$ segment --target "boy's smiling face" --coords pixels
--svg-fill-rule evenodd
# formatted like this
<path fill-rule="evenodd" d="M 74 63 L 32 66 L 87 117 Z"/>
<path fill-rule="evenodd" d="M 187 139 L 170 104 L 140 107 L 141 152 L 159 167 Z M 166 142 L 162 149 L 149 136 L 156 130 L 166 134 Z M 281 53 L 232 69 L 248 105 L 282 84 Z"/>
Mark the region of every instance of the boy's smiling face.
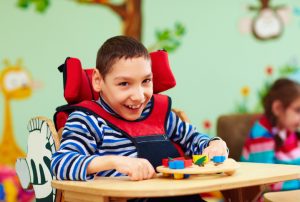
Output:
<path fill-rule="evenodd" d="M 150 60 L 148 60 L 143 57 L 138 57 L 136 58 L 132 58 L 126 59 L 122 58 L 116 61 L 111 68 L 111 70 L 106 74 L 104 78 L 100 75 L 99 70 L 95 70 L 93 77 L 93 86 L 96 91 L 100 89 L 101 96 L 110 107 L 119 115 L 124 119 L 132 121 L 138 119 L 141 115 L 143 110 L 151 98 L 153 94 L 152 73 L 150 62 Z"/>

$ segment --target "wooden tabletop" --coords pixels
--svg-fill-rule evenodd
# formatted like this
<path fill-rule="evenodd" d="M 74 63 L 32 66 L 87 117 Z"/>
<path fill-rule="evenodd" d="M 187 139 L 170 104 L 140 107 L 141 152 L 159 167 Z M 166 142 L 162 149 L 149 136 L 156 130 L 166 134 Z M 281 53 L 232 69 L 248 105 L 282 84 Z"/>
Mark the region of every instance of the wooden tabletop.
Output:
<path fill-rule="evenodd" d="M 293 202 L 299 202 L 300 200 L 300 190 L 293 190 L 291 191 L 285 191 L 273 192 L 265 193 L 264 196 L 264 201 L 267 202 L 280 202 L 284 201 Z"/>
<path fill-rule="evenodd" d="M 101 196 L 114 197 L 149 197 L 172 196 L 184 195 L 221 190 L 225 190 L 251 186 L 267 184 L 282 181 L 300 178 L 300 166 L 289 165 L 250 163 L 240 163 L 240 167 L 231 177 L 224 174 L 200 175 L 192 175 L 187 179 L 177 180 L 160 176 L 153 179 L 141 181 L 131 181 L 126 177 L 98 177 L 94 180 L 84 182 L 80 181 L 64 181 L 52 180 L 52 186 L 60 190 Z"/>

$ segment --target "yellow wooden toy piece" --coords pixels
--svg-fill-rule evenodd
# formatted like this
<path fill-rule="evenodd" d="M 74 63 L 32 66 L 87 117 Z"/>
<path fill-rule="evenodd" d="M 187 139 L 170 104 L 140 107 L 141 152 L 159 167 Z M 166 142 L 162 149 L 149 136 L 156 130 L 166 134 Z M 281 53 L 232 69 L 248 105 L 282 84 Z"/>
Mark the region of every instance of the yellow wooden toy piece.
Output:
<path fill-rule="evenodd" d="M 203 162 L 202 163 L 202 164 L 206 164 L 209 160 L 208 156 L 206 155 L 193 155 L 192 158 L 194 164 L 198 164 L 196 162 L 200 159 L 204 158 Z"/>
<path fill-rule="evenodd" d="M 183 179 L 184 178 L 184 174 L 176 173 L 174 175 L 174 179 Z"/>

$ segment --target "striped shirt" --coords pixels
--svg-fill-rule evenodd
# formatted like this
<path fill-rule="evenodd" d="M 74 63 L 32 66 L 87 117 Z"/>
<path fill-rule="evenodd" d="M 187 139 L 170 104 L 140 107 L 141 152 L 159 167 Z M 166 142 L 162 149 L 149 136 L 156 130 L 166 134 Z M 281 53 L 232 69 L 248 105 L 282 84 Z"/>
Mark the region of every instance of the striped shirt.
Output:
<path fill-rule="evenodd" d="M 264 163 L 285 164 L 289 164 L 300 165 L 300 142 L 294 132 L 290 132 L 285 130 L 279 132 L 276 127 L 272 127 L 271 125 L 265 116 L 262 116 L 253 126 L 243 148 L 242 154 L 241 161 L 254 162 Z M 269 187 L 274 191 L 283 190 L 300 189 L 300 180 L 292 180 L 273 184 Z M 276 147 L 275 139 L 275 135 L 278 135 L 283 142 L 282 146 Z"/>
<path fill-rule="evenodd" d="M 95 176 L 92 174 L 87 174 L 87 167 L 90 161 L 97 156 L 114 155 L 119 155 L 131 157 L 137 157 L 137 150 L 133 142 L 125 136 L 108 125 L 104 119 L 84 111 L 74 111 L 69 116 L 62 134 L 61 144 L 59 150 L 53 154 L 51 162 L 51 169 L 54 175 L 60 180 L 86 180 L 91 179 Z M 210 141 L 221 138 L 215 137 L 210 139 L 208 135 L 198 133 L 195 127 L 188 123 L 182 121 L 174 112 L 170 112 L 167 120 L 166 131 L 169 139 L 181 145 L 186 155 L 198 154 L 202 153 L 203 149 L 207 147 Z M 98 176 L 119 176 L 124 175 L 114 170 L 108 170 L 97 173 Z M 153 99 L 151 99 L 143 111 L 139 119 L 142 119 L 149 115 L 153 103 Z M 96 102 L 99 104 L 108 112 L 113 115 L 119 117 L 101 98 Z"/>

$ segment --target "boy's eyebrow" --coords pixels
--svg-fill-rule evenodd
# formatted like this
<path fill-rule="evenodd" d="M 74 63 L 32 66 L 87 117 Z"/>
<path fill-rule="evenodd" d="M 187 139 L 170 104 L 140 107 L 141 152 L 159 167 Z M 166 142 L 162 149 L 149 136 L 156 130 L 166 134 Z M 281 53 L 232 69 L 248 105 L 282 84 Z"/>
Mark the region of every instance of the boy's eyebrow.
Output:
<path fill-rule="evenodd" d="M 132 78 L 124 76 L 120 76 L 113 79 L 116 80 L 128 80 L 132 79 Z"/>
<path fill-rule="evenodd" d="M 131 77 L 124 76 L 120 76 L 113 79 L 116 80 L 130 80 L 133 78 Z M 143 78 L 147 78 L 152 77 L 152 73 L 150 73 L 144 76 L 146 77 Z"/>
<path fill-rule="evenodd" d="M 153 76 L 152 72 L 148 74 L 144 77 L 146 78 L 151 77 Z"/>

